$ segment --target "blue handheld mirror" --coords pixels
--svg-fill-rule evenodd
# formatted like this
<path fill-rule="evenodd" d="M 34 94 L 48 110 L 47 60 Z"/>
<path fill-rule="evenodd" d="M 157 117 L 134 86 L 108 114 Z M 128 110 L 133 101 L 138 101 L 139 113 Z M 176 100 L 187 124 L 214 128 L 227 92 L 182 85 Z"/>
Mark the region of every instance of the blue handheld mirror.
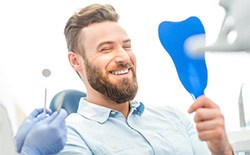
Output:
<path fill-rule="evenodd" d="M 204 91 L 207 85 L 207 69 L 205 59 L 205 52 L 201 52 L 197 55 L 192 55 L 192 48 L 188 48 L 187 43 L 191 43 L 190 45 L 197 43 L 197 41 L 205 44 L 205 31 L 203 25 L 198 17 L 192 16 L 182 21 L 176 22 L 169 21 L 165 21 L 161 22 L 158 28 L 158 33 L 160 41 L 163 46 L 168 53 L 171 57 L 173 61 L 178 74 L 179 79 L 184 87 L 194 98 L 198 98 L 200 96 L 204 94 Z M 193 40 L 189 38 L 195 38 L 195 36 L 203 36 L 203 39 L 198 37 Z"/>

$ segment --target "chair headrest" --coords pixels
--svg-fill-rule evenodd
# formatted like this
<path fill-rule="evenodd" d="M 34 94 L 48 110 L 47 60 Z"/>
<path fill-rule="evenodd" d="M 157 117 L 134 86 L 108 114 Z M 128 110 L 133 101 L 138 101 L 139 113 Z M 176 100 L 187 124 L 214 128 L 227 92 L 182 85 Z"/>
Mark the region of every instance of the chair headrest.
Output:
<path fill-rule="evenodd" d="M 53 97 L 50 103 L 50 107 L 49 107 L 52 111 L 52 112 L 56 111 L 58 106 L 58 102 L 62 102 L 62 104 L 61 108 L 64 108 L 68 113 L 68 114 L 77 112 L 78 107 L 80 98 L 82 97 L 86 97 L 86 93 L 83 92 L 78 90 L 72 89 L 67 89 L 59 92 Z M 62 98 L 62 101 L 59 100 L 61 100 Z M 63 94 L 63 98 L 62 97 Z"/>

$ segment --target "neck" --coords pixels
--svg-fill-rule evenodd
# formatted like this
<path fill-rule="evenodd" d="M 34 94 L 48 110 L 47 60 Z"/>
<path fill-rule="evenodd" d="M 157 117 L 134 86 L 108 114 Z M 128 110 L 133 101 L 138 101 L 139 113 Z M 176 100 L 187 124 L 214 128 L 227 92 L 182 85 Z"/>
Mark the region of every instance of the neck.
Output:
<path fill-rule="evenodd" d="M 126 118 L 128 117 L 130 104 L 128 103 L 130 102 L 121 103 L 117 103 L 109 99 L 101 94 L 97 92 L 93 93 L 89 93 L 89 91 L 86 99 L 87 101 L 100 106 L 107 107 L 107 108 L 121 112 L 124 116 Z"/>

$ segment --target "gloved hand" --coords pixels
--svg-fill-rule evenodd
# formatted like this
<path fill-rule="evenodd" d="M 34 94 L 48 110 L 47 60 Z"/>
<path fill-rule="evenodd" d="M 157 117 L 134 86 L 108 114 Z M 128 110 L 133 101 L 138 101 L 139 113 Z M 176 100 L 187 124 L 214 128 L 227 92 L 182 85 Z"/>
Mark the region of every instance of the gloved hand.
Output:
<path fill-rule="evenodd" d="M 23 122 L 19 128 L 14 139 L 16 144 L 16 149 L 19 154 L 21 151 L 22 145 L 23 147 L 23 143 L 25 140 L 26 136 L 34 124 L 44 119 L 45 117 L 46 119 L 46 114 L 44 113 L 43 112 L 44 109 L 42 108 L 37 108 L 39 109 L 35 109 Z M 51 110 L 47 110 L 46 113 L 50 115 L 51 114 Z"/>
<path fill-rule="evenodd" d="M 46 155 L 58 153 L 64 147 L 66 140 L 66 136 L 67 130 L 65 122 L 65 118 L 67 117 L 67 112 L 63 109 L 61 109 L 59 113 L 55 112 L 51 115 L 33 125 L 33 126 L 30 131 L 26 137 L 21 150 L 21 154 L 24 155 Z"/>

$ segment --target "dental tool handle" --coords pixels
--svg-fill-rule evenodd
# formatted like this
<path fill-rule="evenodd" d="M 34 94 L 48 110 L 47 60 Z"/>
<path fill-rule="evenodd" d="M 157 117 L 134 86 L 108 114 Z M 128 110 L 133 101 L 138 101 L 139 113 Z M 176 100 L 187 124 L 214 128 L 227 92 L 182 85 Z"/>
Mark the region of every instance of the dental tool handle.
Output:
<path fill-rule="evenodd" d="M 200 96 L 204 95 L 204 92 L 200 93 L 198 94 L 200 95 L 196 95 L 192 93 L 190 93 L 190 94 L 193 100 L 195 100 Z"/>
<path fill-rule="evenodd" d="M 242 89 L 244 84 L 242 84 L 240 90 L 239 98 L 238 101 L 239 115 L 240 123 L 240 127 L 246 127 L 245 115 L 244 106 L 242 93 Z"/>
<path fill-rule="evenodd" d="M 46 108 L 47 96 L 47 88 L 45 88 L 45 92 L 44 103 L 44 112 L 46 115 Z"/>
<path fill-rule="evenodd" d="M 195 96 L 193 95 L 195 94 L 190 93 L 191 96 L 194 101 L 196 100 Z"/>

